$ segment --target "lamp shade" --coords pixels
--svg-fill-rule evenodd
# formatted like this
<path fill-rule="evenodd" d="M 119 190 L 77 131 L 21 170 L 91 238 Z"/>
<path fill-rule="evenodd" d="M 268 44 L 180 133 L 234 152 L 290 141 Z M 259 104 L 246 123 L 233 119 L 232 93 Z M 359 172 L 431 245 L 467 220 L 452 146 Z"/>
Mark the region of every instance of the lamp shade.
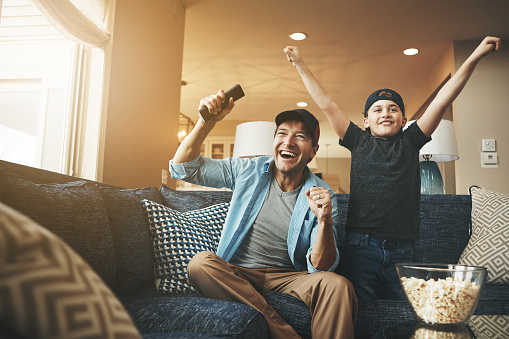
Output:
<path fill-rule="evenodd" d="M 420 161 L 426 161 L 427 156 L 428 158 L 436 162 L 447 162 L 459 159 L 458 151 L 455 132 L 454 123 L 448 120 L 441 120 L 439 125 L 432 135 L 432 140 L 423 146 L 420 151 Z M 414 120 L 409 122 L 408 126 L 416 121 Z"/>
<path fill-rule="evenodd" d="M 273 146 L 274 134 L 276 129 L 276 125 L 274 122 L 262 121 L 255 121 L 253 122 L 248 122 L 237 125 L 236 130 L 233 154 L 233 157 L 245 157 L 268 156 L 273 156 Z"/>

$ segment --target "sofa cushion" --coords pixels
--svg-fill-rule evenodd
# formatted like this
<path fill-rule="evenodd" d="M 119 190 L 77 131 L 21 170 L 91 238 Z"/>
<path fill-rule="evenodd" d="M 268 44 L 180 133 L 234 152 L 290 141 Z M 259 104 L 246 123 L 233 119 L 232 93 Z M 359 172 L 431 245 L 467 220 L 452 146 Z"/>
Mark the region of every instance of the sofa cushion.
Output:
<path fill-rule="evenodd" d="M 15 331 L 29 338 L 102 338 L 108 337 L 137 338 L 141 337 L 121 303 L 93 270 L 62 240 L 30 219 L 0 202 L 0 321 L 10 327 L 11 331 Z"/>
<path fill-rule="evenodd" d="M 213 205 L 221 203 L 230 202 L 232 195 L 232 191 L 176 191 L 164 185 L 161 185 L 160 190 L 164 205 L 168 206 L 174 210 L 182 212 L 200 209 Z"/>
<path fill-rule="evenodd" d="M 4 187 L 0 200 L 6 204 L 21 212 L 60 237 L 84 259 L 104 280 L 111 289 L 116 290 L 116 265 L 115 252 L 107 212 L 99 191 L 94 183 L 83 181 L 78 181 L 61 184 L 37 184 L 33 182 L 15 174 L 5 173 L 3 180 Z"/>
<path fill-rule="evenodd" d="M 136 326 L 141 333 L 184 332 L 191 332 L 203 334 L 211 334 L 223 338 L 247 339 L 256 338 L 268 338 L 266 321 L 260 313 L 251 307 L 244 304 L 195 296 L 175 297 L 163 297 L 149 298 L 122 298 L 121 300 Z"/>
<path fill-rule="evenodd" d="M 488 268 L 487 282 L 493 284 L 500 284 L 509 285 L 509 195 L 503 194 L 477 187 L 471 187 L 472 203 L 472 234 L 470 239 L 458 262 L 465 265 L 483 266 Z"/>
<path fill-rule="evenodd" d="M 153 239 L 153 244 L 155 257 L 156 277 L 161 279 L 159 289 L 160 293 L 186 293 L 195 292 L 194 288 L 187 283 L 187 265 L 192 257 L 197 253 L 203 251 L 209 251 L 215 253 L 229 206 L 229 203 L 222 203 L 198 210 L 185 212 L 179 212 L 160 204 L 147 200 L 142 201 L 148 218 Z"/>
<path fill-rule="evenodd" d="M 154 265 L 153 256 L 154 258 L 152 243 L 147 219 L 140 203 L 142 199 L 148 199 L 159 203 L 163 203 L 158 190 L 155 186 L 137 189 L 123 189 L 116 187 L 110 187 L 98 186 L 106 207 L 112 232 L 114 245 L 117 257 L 118 294 L 122 296 L 136 295 L 148 289 L 155 290 L 153 269 Z"/>
<path fill-rule="evenodd" d="M 420 235 L 419 239 L 414 242 L 414 261 L 428 263 L 457 263 L 460 256 L 463 250 L 468 243 L 470 222 L 471 199 L 469 195 L 453 195 L 421 194 Z"/>
<path fill-rule="evenodd" d="M 264 296 L 267 302 L 283 319 L 289 325 L 302 337 L 311 337 L 311 313 L 309 307 L 300 299 L 288 294 L 274 291 L 269 291 Z"/>

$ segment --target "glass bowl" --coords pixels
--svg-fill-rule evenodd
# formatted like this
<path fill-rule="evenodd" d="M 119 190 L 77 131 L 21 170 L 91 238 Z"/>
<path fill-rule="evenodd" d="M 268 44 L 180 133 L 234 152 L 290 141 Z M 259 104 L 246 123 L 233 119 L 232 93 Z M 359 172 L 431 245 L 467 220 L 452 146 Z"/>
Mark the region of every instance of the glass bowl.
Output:
<path fill-rule="evenodd" d="M 486 276 L 488 270 L 483 267 L 446 264 L 428 264 L 398 263 L 396 267 L 404 292 L 418 319 L 428 324 L 455 324 L 466 323 L 477 305 Z"/>

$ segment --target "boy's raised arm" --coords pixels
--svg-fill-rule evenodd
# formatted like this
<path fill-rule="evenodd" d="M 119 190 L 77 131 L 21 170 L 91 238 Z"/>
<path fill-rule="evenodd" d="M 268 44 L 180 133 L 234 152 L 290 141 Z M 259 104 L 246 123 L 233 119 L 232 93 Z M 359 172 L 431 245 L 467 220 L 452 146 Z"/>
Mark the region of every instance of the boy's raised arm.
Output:
<path fill-rule="evenodd" d="M 449 81 L 444 85 L 435 98 L 417 122 L 420 128 L 427 137 L 430 137 L 437 127 L 445 112 L 447 107 L 452 103 L 463 89 L 473 72 L 479 61 L 490 52 L 499 50 L 501 43 L 501 39 L 499 38 L 487 36 L 480 44 L 461 66 Z"/>
<path fill-rule="evenodd" d="M 307 90 L 317 105 L 322 109 L 333 128 L 342 140 L 350 123 L 350 121 L 340 108 L 332 99 L 325 89 L 321 85 L 304 62 L 297 47 L 293 46 L 288 46 L 283 50 L 289 60 L 297 70 L 302 79 Z"/>

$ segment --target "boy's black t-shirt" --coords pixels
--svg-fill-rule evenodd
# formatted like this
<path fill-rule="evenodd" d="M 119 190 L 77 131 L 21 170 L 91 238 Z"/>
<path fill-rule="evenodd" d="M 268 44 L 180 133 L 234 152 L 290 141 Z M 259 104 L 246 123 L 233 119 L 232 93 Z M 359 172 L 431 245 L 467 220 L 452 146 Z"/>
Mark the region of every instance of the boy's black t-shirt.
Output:
<path fill-rule="evenodd" d="M 370 234 L 374 237 L 391 240 L 411 240 L 419 237 L 420 217 L 420 186 L 419 149 L 432 138 L 427 138 L 415 122 L 406 129 L 390 140 L 377 139 L 369 132 L 361 129 L 351 122 L 343 140 L 338 143 L 351 151 L 351 171 L 350 194 L 346 228 L 347 233 L 351 231 Z"/>

